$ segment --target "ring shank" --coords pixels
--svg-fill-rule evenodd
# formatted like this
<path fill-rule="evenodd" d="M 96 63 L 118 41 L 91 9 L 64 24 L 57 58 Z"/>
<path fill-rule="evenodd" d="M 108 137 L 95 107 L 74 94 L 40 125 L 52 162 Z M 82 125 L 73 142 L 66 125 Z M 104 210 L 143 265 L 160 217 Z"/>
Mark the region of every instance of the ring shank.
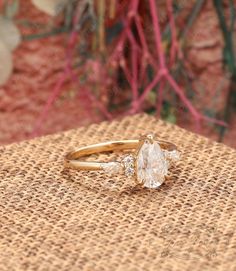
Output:
<path fill-rule="evenodd" d="M 74 151 L 68 153 L 65 157 L 65 166 L 70 168 L 84 170 L 102 170 L 102 169 L 101 165 L 105 163 L 103 162 L 82 161 L 78 160 L 78 159 L 82 157 L 89 156 L 89 155 L 103 152 L 106 152 L 122 150 L 128 150 L 137 149 L 140 143 L 140 140 L 121 140 L 119 141 L 110 141 L 91 145 L 79 148 Z M 169 142 L 165 141 L 157 141 L 161 147 L 163 149 L 171 151 L 177 149 L 177 147 L 173 144 Z"/>

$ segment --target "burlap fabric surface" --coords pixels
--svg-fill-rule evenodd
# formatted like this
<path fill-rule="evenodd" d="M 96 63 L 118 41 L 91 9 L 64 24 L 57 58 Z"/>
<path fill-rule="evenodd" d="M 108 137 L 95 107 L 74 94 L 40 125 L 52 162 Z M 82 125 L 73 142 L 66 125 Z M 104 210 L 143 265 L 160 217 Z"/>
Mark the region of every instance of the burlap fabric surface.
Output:
<path fill-rule="evenodd" d="M 221 144 L 215 143 L 187 131 L 145 115 L 136 115 L 119 121 L 107 122 L 58 134 L 7 146 L 0 148 L 0 270 L 129 270 L 200 270 L 236 270 L 236 151 Z M 183 154 L 182 159 L 179 164 L 170 170 L 170 178 L 159 190 L 140 189 L 130 180 L 123 176 L 110 177 L 98 172 L 81 172 L 70 170 L 63 170 L 63 155 L 74 147 L 116 139 L 133 139 L 150 132 L 155 132 L 163 139 L 169 140 L 178 145 Z M 109 154 L 108 159 L 114 159 L 117 154 Z M 106 155 L 102 154 L 97 158 L 106 159 Z"/>

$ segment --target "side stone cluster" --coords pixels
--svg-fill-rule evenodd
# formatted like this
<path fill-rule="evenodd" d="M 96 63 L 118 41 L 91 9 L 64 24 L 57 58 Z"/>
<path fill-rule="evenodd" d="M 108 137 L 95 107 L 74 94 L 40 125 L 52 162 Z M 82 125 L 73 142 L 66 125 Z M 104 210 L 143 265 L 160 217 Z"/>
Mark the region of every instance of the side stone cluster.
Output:
<path fill-rule="evenodd" d="M 128 154 L 130 155 L 125 156 L 122 161 L 124 168 L 125 175 L 128 177 L 132 177 L 135 173 L 135 167 L 134 162 L 135 160 L 132 154 Z"/>

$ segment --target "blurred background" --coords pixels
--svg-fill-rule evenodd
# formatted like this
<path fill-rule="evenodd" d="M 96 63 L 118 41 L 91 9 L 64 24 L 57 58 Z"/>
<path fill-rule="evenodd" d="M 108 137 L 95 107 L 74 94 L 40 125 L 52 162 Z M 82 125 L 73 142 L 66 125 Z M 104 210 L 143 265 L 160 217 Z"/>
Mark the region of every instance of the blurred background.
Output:
<path fill-rule="evenodd" d="M 98 0 L 0 0 L 0 144 L 7 144 L 88 124 L 144 112 L 226 144 L 236 148 L 236 110 L 235 11 L 236 1 L 232 0 L 165 0 Z"/>

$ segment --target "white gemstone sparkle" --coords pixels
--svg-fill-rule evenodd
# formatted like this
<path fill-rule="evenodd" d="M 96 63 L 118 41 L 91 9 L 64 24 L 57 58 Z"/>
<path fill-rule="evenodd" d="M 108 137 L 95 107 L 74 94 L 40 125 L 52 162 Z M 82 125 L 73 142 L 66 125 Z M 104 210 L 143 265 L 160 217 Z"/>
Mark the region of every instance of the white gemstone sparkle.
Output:
<path fill-rule="evenodd" d="M 125 174 L 128 177 L 132 177 L 135 173 L 135 171 L 134 166 L 135 168 L 134 162 L 134 158 L 132 154 L 128 154 L 130 155 L 125 156 L 122 161 L 123 163 Z"/>
<path fill-rule="evenodd" d="M 168 166 L 169 164 L 159 144 L 155 141 L 152 142 L 148 140 L 145 140 L 138 153 L 137 162 L 137 178 L 140 183 L 143 183 L 144 186 L 148 188 L 157 188 L 163 183 L 168 172 Z"/>
<path fill-rule="evenodd" d="M 122 165 L 118 162 L 106 162 L 108 163 L 103 163 L 101 166 L 103 170 L 104 170 L 106 174 L 110 175 L 119 173 L 121 170 L 122 169 Z"/>
<path fill-rule="evenodd" d="M 163 151 L 166 158 L 170 160 L 172 161 L 170 162 L 176 162 L 180 160 L 180 156 L 181 156 L 180 152 L 176 150 L 170 151 L 165 150 Z"/>

